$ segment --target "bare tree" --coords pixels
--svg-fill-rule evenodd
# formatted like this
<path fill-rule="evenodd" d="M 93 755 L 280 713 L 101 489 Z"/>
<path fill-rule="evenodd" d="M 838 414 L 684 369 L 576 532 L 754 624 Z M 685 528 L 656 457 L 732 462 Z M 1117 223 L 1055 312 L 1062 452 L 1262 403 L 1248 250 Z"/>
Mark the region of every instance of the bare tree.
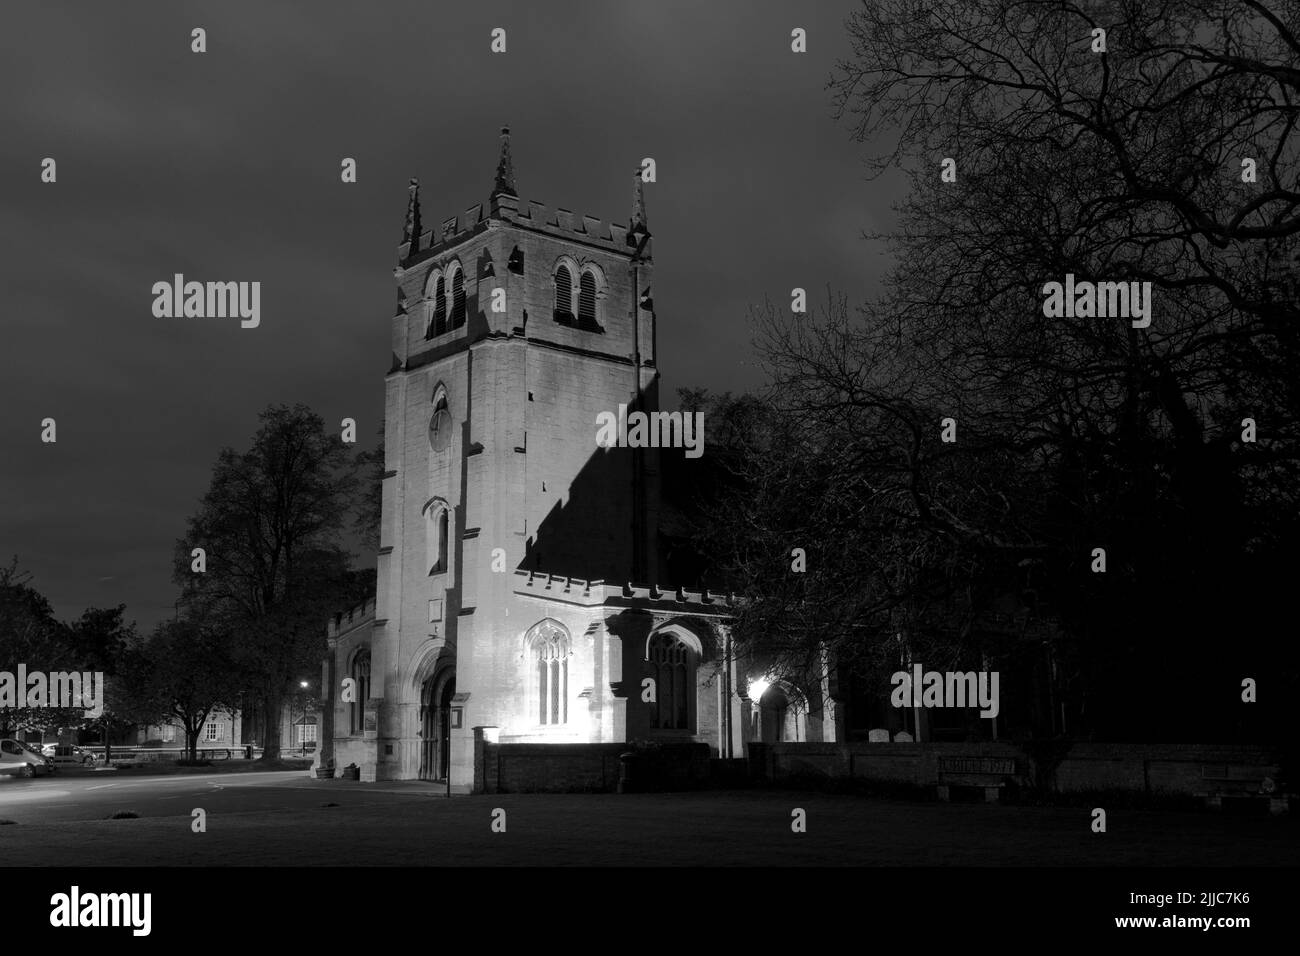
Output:
<path fill-rule="evenodd" d="M 898 205 L 901 233 L 888 236 L 897 260 L 880 297 L 856 312 L 837 300 L 819 316 L 791 316 L 769 306 L 759 317 L 759 347 L 771 376 L 772 440 L 745 456 L 744 490 L 710 529 L 723 568 L 741 580 L 752 598 L 739 624 L 755 641 L 777 633 L 807 658 L 816 644 L 887 666 L 897 641 L 933 641 L 930 654 L 984 650 L 999 632 L 1030 637 L 1044 625 L 1078 727 L 1109 735 L 1268 733 L 1285 715 L 1240 707 L 1240 679 L 1267 672 L 1284 699 L 1298 675 L 1294 649 L 1271 634 L 1300 542 L 1300 332 L 1292 277 L 1297 248 L 1295 100 L 1300 53 L 1289 27 L 1300 10 L 1295 3 L 1169 2 L 1098 4 L 996 0 L 924 3 L 884 0 L 864 5 L 847 24 L 854 50 L 830 82 L 840 115 L 872 149 L 868 168 L 904 167 L 912 187 Z M 1138 316 L 1047 317 L 1043 286 L 1069 274 L 1083 281 L 1151 282 L 1154 302 L 1149 326 Z M 807 574 L 791 573 L 789 549 L 809 541 Z"/>

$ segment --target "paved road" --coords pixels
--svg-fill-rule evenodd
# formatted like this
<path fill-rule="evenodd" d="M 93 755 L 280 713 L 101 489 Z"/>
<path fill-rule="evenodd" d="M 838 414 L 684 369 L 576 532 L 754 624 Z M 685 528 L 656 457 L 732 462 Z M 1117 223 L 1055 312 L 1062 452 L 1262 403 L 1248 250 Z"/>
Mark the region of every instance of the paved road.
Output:
<path fill-rule="evenodd" d="M 110 771 L 77 772 L 59 769 L 53 776 L 27 780 L 0 775 L 0 817 L 21 824 L 43 824 L 104 819 L 119 810 L 131 810 L 143 817 L 187 816 L 198 806 L 210 814 L 319 808 L 324 799 L 347 807 L 373 804 L 431 792 L 426 786 L 353 784 L 352 789 L 332 788 L 327 793 L 303 771 L 143 776 L 120 774 Z"/>

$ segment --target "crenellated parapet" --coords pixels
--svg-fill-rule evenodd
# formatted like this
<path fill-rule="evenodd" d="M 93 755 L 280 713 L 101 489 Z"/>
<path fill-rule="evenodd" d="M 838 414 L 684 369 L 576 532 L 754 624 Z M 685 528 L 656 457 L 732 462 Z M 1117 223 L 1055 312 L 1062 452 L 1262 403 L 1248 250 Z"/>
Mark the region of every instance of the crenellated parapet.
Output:
<path fill-rule="evenodd" d="M 652 610 L 691 610 L 697 613 L 728 614 L 735 610 L 739 601 L 733 593 L 711 591 L 707 589 L 694 590 L 681 587 L 674 588 L 657 585 L 638 585 L 630 582 L 612 583 L 601 580 L 587 580 L 518 569 L 515 573 L 515 593 L 588 606 L 608 605 L 645 608 Z"/>
<path fill-rule="evenodd" d="M 561 207 L 553 207 L 531 200 L 513 218 L 517 223 L 558 238 L 566 239 L 579 238 L 588 243 L 604 247 L 623 256 L 628 254 L 625 226 L 588 215 L 580 215 Z"/>
<path fill-rule="evenodd" d="M 328 622 L 328 637 L 332 639 L 361 625 L 374 620 L 376 607 L 375 600 L 371 598 L 349 610 L 336 613 Z"/>
<path fill-rule="evenodd" d="M 535 201 L 530 201 L 510 218 L 500 217 L 500 221 L 508 222 L 560 239 L 577 240 L 622 256 L 629 255 L 626 226 L 591 216 L 577 214 L 561 207 L 551 207 Z M 418 244 L 404 242 L 397 250 L 402 269 L 409 269 L 421 262 L 459 245 L 487 226 L 489 219 L 495 218 L 479 203 L 469 208 L 461 215 L 444 220 L 438 228 L 425 231 L 419 238 Z"/>
<path fill-rule="evenodd" d="M 479 203 L 470 207 L 462 214 L 442 221 L 438 226 L 424 232 L 418 237 L 418 243 L 404 242 L 398 247 L 398 258 L 402 269 L 408 268 L 447 249 L 458 245 L 485 227 L 484 203 Z"/>
<path fill-rule="evenodd" d="M 628 244 L 628 226 L 534 201 L 522 202 L 517 196 L 507 128 L 503 128 L 501 154 L 494 189 L 487 203 L 477 203 L 460 215 L 450 217 L 427 229 L 422 229 L 418 182 L 412 179 L 402 243 L 398 247 L 399 271 L 408 269 L 453 247 L 461 244 L 493 222 L 509 223 L 557 238 L 580 241 L 627 257 L 635 250 Z M 645 232 L 644 201 L 638 180 L 631 225 Z"/>

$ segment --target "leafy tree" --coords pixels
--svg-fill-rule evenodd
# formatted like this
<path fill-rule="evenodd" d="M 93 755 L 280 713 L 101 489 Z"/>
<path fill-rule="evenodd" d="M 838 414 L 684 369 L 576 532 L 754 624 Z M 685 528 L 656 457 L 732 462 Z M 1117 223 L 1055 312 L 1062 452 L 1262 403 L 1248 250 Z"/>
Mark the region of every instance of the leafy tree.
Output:
<path fill-rule="evenodd" d="M 78 662 L 81 669 L 97 671 L 110 675 L 115 673 L 119 662 L 126 650 L 137 638 L 134 623 L 125 621 L 125 604 L 110 608 L 90 608 L 83 612 L 82 617 L 67 627 L 68 649 L 70 656 Z"/>
<path fill-rule="evenodd" d="M 64 670 L 71 660 L 66 644 L 64 630 L 55 618 L 49 602 L 31 584 L 31 573 L 20 570 L 16 556 L 8 567 L 0 568 L 0 668 L 15 673 L 19 664 L 26 664 L 30 670 Z M 0 708 L 0 736 L 10 736 L 21 730 L 57 726 L 66 715 L 61 709 L 26 707 L 26 687 L 16 687 L 16 706 Z"/>
<path fill-rule="evenodd" d="M 385 459 L 384 427 L 382 422 L 378 432 L 378 443 L 376 448 L 370 451 L 359 451 L 356 456 L 356 464 L 361 483 L 359 503 L 353 528 L 363 547 L 376 552 L 379 546 L 382 512 L 382 496 Z"/>
<path fill-rule="evenodd" d="M 137 640 L 134 624 L 124 621 L 125 606 L 87 609 L 78 620 L 66 625 L 57 621 L 47 600 L 32 587 L 30 574 L 19 571 L 16 557 L 8 568 L 0 569 L 0 668 L 15 671 L 19 663 L 27 664 L 29 671 L 99 673 L 109 676 L 115 673 L 129 645 Z M 103 730 L 111 716 L 89 717 L 82 707 L 58 707 L 52 699 L 46 707 L 0 708 L 0 735 L 25 730 L 37 730 L 47 733 L 96 726 Z"/>
<path fill-rule="evenodd" d="M 105 760 L 112 762 L 112 737 L 142 725 L 156 725 L 169 718 L 171 711 L 169 702 L 153 683 L 155 669 L 150 654 L 149 642 L 133 632 L 131 637 L 117 654 L 111 676 L 106 674 L 102 715 L 88 724 L 98 731 L 105 748 Z"/>
<path fill-rule="evenodd" d="M 356 489 L 355 463 L 337 434 L 328 432 L 322 419 L 302 405 L 274 406 L 264 411 L 250 449 L 242 453 L 226 447 L 219 455 L 208 492 L 189 523 L 187 537 L 176 545 L 175 578 L 184 588 L 186 613 L 223 637 L 226 656 L 239 671 L 244 688 L 266 718 L 264 758 L 278 759 L 280 747 L 280 716 L 284 699 L 302 674 L 314 672 L 326 650 L 324 620 L 338 606 L 341 590 L 346 588 L 350 558 L 340 544 Z M 197 546 L 206 549 L 207 572 L 193 573 L 191 551 Z"/>
<path fill-rule="evenodd" d="M 183 728 L 187 760 L 196 760 L 199 736 L 211 713 L 236 697 L 239 687 L 239 672 L 231 663 L 227 653 L 229 646 L 225 635 L 215 628 L 202 625 L 192 618 L 159 623 L 130 672 L 137 691 L 133 696 L 135 715 L 147 721 L 155 714 L 162 719 L 174 720 Z"/>

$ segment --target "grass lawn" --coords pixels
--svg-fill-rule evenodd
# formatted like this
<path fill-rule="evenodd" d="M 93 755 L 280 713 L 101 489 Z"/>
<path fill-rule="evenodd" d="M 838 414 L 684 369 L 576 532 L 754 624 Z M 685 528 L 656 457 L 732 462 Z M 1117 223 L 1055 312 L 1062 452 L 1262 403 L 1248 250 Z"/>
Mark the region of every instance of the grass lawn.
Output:
<path fill-rule="evenodd" d="M 1089 809 L 912 803 L 836 795 L 775 791 L 637 795 L 493 795 L 445 799 L 424 795 L 353 791 L 342 806 L 326 806 L 338 793 L 333 782 L 305 781 L 285 796 L 302 801 L 299 809 L 209 813 L 206 833 L 191 833 L 188 806 L 177 805 L 175 816 L 12 826 L 0 829 L 0 854 L 8 865 L 366 865 L 738 865 L 984 866 L 1006 864 L 1039 866 L 1294 865 L 1300 861 L 1300 826 L 1292 819 L 1114 809 L 1105 834 L 1092 833 Z M 807 832 L 791 832 L 791 812 L 796 807 L 806 811 Z M 491 832 L 494 809 L 505 809 L 506 832 Z"/>

